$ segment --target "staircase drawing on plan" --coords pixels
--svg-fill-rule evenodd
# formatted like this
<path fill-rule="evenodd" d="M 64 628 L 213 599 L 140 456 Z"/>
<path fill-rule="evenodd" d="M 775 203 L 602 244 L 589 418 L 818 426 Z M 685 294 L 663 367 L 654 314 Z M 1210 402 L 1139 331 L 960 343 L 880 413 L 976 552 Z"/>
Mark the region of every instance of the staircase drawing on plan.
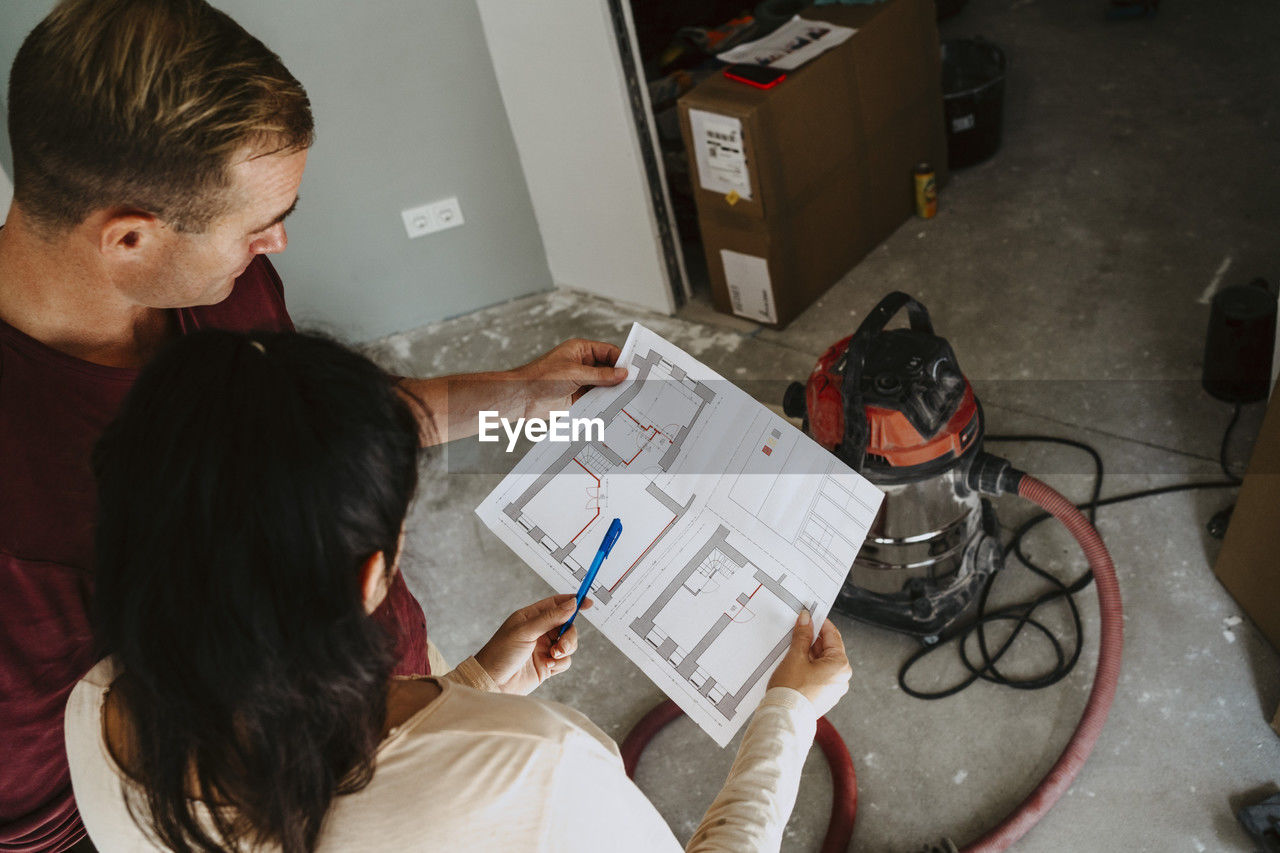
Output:
<path fill-rule="evenodd" d="M 569 444 L 553 464 L 501 510 L 535 543 L 544 549 L 580 583 L 613 517 L 624 518 L 624 533 L 592 585 L 591 596 L 606 605 L 633 570 L 664 538 L 668 532 L 689 510 L 697 495 L 681 493 L 680 478 L 670 474 L 688 438 L 717 394 L 706 384 L 690 379 L 682 369 L 652 350 L 644 354 L 634 354 L 628 364 L 634 381 L 599 416 L 605 425 L 604 441 L 580 441 Z"/>
<path fill-rule="evenodd" d="M 745 697 L 769 673 L 789 644 L 792 626 L 802 608 L 815 609 L 812 599 L 801 600 L 789 587 L 797 584 L 784 573 L 777 577 L 756 565 L 730 543 L 730 530 L 719 524 L 713 534 L 640 616 L 631 621 L 630 630 L 644 641 L 725 718 L 732 719 Z M 774 632 L 762 631 L 760 624 L 771 621 L 760 618 L 766 611 L 783 617 L 771 622 L 784 627 Z M 806 586 L 801 594 L 810 595 Z"/>

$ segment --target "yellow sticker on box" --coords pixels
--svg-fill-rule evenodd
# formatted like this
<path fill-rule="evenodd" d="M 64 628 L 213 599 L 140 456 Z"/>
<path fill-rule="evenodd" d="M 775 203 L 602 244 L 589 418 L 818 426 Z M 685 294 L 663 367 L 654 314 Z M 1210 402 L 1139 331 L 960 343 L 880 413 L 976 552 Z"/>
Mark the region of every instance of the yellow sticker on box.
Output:
<path fill-rule="evenodd" d="M 736 190 L 732 190 L 725 197 L 726 202 L 731 206 L 735 205 L 741 198 Z"/>

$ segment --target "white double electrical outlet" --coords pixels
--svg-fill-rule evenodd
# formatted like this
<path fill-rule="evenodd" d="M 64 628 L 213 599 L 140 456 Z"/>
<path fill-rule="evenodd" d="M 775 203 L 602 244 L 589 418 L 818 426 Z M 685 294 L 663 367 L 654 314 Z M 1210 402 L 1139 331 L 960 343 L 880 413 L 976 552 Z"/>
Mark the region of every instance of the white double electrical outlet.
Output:
<path fill-rule="evenodd" d="M 402 217 L 408 237 L 413 238 L 462 225 L 464 220 L 457 197 L 451 197 L 433 203 L 413 208 L 402 210 Z"/>

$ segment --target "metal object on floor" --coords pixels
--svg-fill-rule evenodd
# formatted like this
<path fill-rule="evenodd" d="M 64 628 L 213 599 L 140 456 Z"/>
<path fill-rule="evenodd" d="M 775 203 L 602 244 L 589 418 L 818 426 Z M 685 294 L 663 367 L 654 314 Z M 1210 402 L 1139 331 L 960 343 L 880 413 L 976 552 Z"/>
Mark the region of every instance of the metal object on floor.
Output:
<path fill-rule="evenodd" d="M 926 219 L 932 219 L 937 213 L 937 186 L 936 173 L 933 167 L 927 162 L 921 162 L 915 167 L 914 176 L 916 214 L 921 218 Z"/>
<path fill-rule="evenodd" d="M 1237 814 L 1238 821 L 1263 853 L 1280 853 L 1280 794 L 1276 794 L 1252 806 L 1242 808 Z"/>
<path fill-rule="evenodd" d="M 930 643 L 967 612 L 989 577 L 1003 566 L 1003 556 L 996 534 L 994 512 L 964 484 L 963 472 L 953 469 L 935 478 L 919 482 L 881 485 L 885 498 L 883 510 L 877 517 L 837 599 L 836 608 L 847 615 L 917 636 Z"/>
<path fill-rule="evenodd" d="M 1065 526 L 1086 555 L 1098 595 L 1100 627 L 1097 669 L 1086 706 L 1067 745 L 1033 791 L 995 827 L 964 848 L 963 853 L 1002 852 L 1024 835 L 1067 791 L 1097 742 L 1117 689 L 1123 641 L 1123 616 L 1120 592 L 1111 558 L 1098 532 L 1070 501 L 1047 485 L 982 450 L 983 414 L 948 342 L 935 334 L 926 308 L 903 292 L 892 292 L 870 312 L 854 334 L 831 347 L 819 361 L 807 383 L 789 386 L 783 404 L 788 415 L 805 418 L 805 429 L 820 443 L 887 492 L 881 511 L 835 603 L 855 618 L 932 640 L 964 614 L 983 585 L 1002 564 L 1003 552 L 995 536 L 994 515 L 979 497 L 1014 493 L 1039 506 Z M 888 320 L 905 307 L 911 327 L 885 331 Z"/>
<path fill-rule="evenodd" d="M 902 292 L 890 293 L 868 314 L 854 334 L 836 343 L 821 357 L 806 385 L 792 384 L 783 402 L 789 416 L 802 417 L 812 437 L 886 492 L 884 502 L 837 598 L 835 608 L 851 617 L 932 641 L 969 610 L 988 578 L 1004 565 L 993 511 L 967 483 L 970 464 L 981 451 L 983 420 L 981 409 L 948 341 L 935 334 L 926 308 Z M 885 326 L 902 308 L 907 310 L 911 328 L 886 330 Z"/>

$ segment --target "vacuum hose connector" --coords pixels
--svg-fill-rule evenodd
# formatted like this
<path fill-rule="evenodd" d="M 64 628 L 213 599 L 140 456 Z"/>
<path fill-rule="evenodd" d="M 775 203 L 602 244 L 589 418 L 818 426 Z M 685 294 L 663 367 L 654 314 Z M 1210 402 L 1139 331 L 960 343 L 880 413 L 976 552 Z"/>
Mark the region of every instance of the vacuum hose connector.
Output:
<path fill-rule="evenodd" d="M 1025 473 L 1016 468 L 1007 460 L 984 451 L 977 454 L 971 462 L 966 475 L 966 484 L 971 490 L 983 495 L 993 497 L 1005 494 L 1017 494 Z"/>

